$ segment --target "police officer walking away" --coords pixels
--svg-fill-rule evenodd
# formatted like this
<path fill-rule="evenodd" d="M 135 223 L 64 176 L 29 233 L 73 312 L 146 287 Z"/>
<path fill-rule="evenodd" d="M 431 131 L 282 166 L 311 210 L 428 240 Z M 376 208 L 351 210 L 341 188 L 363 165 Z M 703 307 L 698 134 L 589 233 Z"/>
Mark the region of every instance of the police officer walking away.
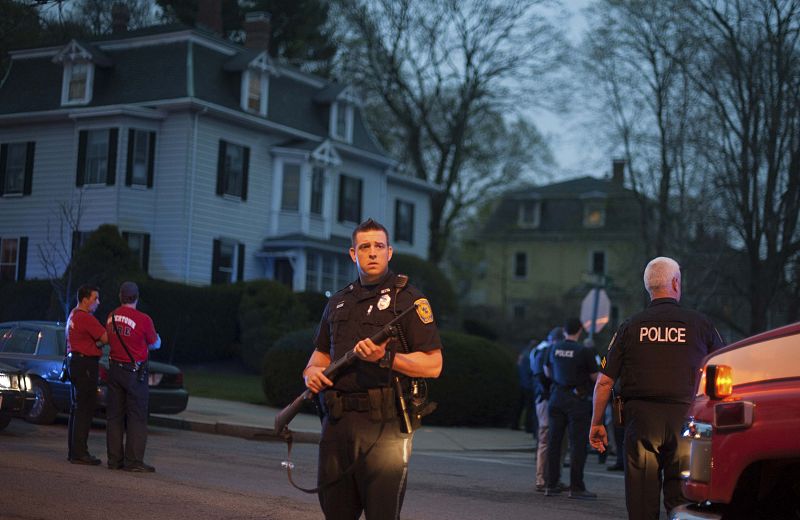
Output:
<path fill-rule="evenodd" d="M 93 315 L 100 303 L 98 288 L 86 285 L 82 285 L 77 292 L 78 305 L 72 310 L 67 320 L 66 335 L 69 363 L 69 375 L 71 383 L 71 403 L 68 427 L 68 460 L 74 464 L 99 465 L 102 461 L 88 453 L 88 437 L 96 404 L 98 373 L 98 363 L 102 352 L 97 343 L 105 344 L 108 340 L 105 328 Z"/>
<path fill-rule="evenodd" d="M 583 479 L 586 456 L 586 436 L 589 431 L 591 412 L 591 391 L 593 382 L 597 379 L 598 370 L 593 350 L 577 343 L 582 331 L 582 324 L 578 318 L 569 318 L 564 325 L 565 340 L 553 345 L 545 364 L 545 372 L 552 380 L 551 396 L 549 403 L 549 419 L 546 496 L 560 495 L 561 491 L 559 484 L 561 464 L 559 456 L 564 433 L 568 428 L 570 449 L 570 483 L 569 498 L 594 500 L 598 495 L 587 490 Z"/>
<path fill-rule="evenodd" d="M 678 303 L 681 296 L 681 276 L 679 264 L 671 258 L 657 257 L 649 262 L 644 272 L 644 285 L 652 300 L 647 309 L 629 318 L 618 329 L 609 346 L 607 356 L 602 363 L 602 372 L 595 385 L 590 444 L 602 452 L 609 442 L 602 418 L 615 381 L 621 377 L 620 390 L 624 403 L 625 439 L 625 471 L 626 503 L 629 519 L 657 519 L 659 515 L 659 501 L 663 479 L 664 506 L 668 513 L 683 502 L 680 486 L 678 440 L 687 409 L 691 401 L 703 358 L 724 343 L 710 320 L 698 312 L 681 308 Z"/>
<path fill-rule="evenodd" d="M 549 332 L 547 339 L 538 344 L 530 353 L 531 367 L 534 385 L 534 396 L 538 427 L 537 437 L 538 441 L 536 457 L 536 478 L 535 487 L 537 492 L 544 492 L 546 487 L 549 426 L 549 403 L 551 388 L 551 379 L 545 375 L 544 366 L 552 345 L 564 340 L 563 327 L 555 327 Z M 561 463 L 560 453 L 556 455 Z"/>
<path fill-rule="evenodd" d="M 332 296 L 325 309 L 314 339 L 315 349 L 303 373 L 306 385 L 312 391 L 319 394 L 325 412 L 319 451 L 319 499 L 326 520 L 356 520 L 364 512 L 367 520 L 399 519 L 405 491 L 408 462 L 411 451 L 412 434 L 402 432 L 395 388 L 407 389 L 410 378 L 436 378 L 442 369 L 441 341 L 429 304 L 421 293 L 389 270 L 388 265 L 392 252 L 386 227 L 369 218 L 353 231 L 350 255 L 358 270 L 358 279 Z M 386 349 L 391 340 L 376 345 L 369 338 L 400 313 L 413 306 L 417 308 L 400 320 L 400 343 Z M 358 359 L 332 381 L 322 373 L 329 364 L 345 355 L 352 350 Z M 399 382 L 393 384 L 394 377 L 399 377 Z"/>
<path fill-rule="evenodd" d="M 119 295 L 121 305 L 109 314 L 106 326 L 110 346 L 108 388 L 109 392 L 107 410 L 107 448 L 109 469 L 121 469 L 134 472 L 155 472 L 154 467 L 144 463 L 144 455 L 147 437 L 147 424 L 149 393 L 147 368 L 148 350 L 154 350 L 160 347 L 161 341 L 155 330 L 152 320 L 148 315 L 137 310 L 139 290 L 135 283 L 128 281 L 121 285 Z"/>

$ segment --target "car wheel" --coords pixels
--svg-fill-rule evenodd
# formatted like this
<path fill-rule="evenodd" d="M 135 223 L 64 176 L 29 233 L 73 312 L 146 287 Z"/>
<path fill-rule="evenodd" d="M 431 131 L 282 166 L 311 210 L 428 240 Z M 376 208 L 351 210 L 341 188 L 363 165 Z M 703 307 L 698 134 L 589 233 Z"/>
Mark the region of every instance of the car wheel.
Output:
<path fill-rule="evenodd" d="M 0 431 L 1 431 L 7 427 L 11 420 L 11 416 L 6 414 L 0 414 Z"/>
<path fill-rule="evenodd" d="M 50 424 L 54 422 L 57 414 L 57 410 L 53 404 L 50 390 L 47 384 L 40 379 L 36 378 L 31 381 L 32 386 L 31 390 L 35 398 L 33 404 L 25 417 L 26 421 L 36 424 Z"/>

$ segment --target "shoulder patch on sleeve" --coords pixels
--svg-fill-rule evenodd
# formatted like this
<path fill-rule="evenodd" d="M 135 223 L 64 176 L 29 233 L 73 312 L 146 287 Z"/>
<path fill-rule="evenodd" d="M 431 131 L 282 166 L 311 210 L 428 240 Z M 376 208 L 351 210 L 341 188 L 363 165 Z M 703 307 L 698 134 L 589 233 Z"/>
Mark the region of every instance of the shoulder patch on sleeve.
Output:
<path fill-rule="evenodd" d="M 421 321 L 425 324 L 429 324 L 433 322 L 433 315 L 432 310 L 428 301 L 426 298 L 420 298 L 413 303 L 416 307 L 416 311 Z"/>

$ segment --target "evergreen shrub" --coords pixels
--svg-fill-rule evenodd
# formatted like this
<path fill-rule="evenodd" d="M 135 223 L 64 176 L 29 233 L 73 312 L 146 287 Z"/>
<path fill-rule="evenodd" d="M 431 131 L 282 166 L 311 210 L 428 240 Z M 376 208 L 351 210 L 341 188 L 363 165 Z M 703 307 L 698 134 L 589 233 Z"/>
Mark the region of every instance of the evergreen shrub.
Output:
<path fill-rule="evenodd" d="M 288 333 L 277 340 L 264 356 L 262 375 L 262 387 L 267 403 L 272 406 L 283 407 L 290 403 L 306 389 L 302 377 L 302 373 L 314 349 L 312 342 L 315 328 L 303 328 Z"/>
<path fill-rule="evenodd" d="M 480 337 L 449 331 L 441 331 L 444 361 L 442 373 L 439 378 L 428 380 L 430 400 L 438 403 L 437 410 L 422 420 L 424 424 L 449 426 L 453 425 L 472 426 L 506 426 L 509 422 L 518 394 L 515 354 L 508 348 Z"/>

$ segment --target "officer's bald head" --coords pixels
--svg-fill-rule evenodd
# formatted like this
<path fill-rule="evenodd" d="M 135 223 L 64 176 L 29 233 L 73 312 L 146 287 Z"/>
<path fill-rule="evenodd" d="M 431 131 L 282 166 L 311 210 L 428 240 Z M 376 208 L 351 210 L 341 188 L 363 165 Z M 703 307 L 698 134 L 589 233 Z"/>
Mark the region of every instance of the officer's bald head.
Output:
<path fill-rule="evenodd" d="M 679 264 L 673 259 L 666 257 L 657 257 L 650 261 L 647 265 L 645 269 L 643 278 L 645 287 L 652 299 L 664 297 L 670 297 L 680 300 L 680 282 L 681 276 Z M 673 283 L 674 279 L 677 283 Z"/>

